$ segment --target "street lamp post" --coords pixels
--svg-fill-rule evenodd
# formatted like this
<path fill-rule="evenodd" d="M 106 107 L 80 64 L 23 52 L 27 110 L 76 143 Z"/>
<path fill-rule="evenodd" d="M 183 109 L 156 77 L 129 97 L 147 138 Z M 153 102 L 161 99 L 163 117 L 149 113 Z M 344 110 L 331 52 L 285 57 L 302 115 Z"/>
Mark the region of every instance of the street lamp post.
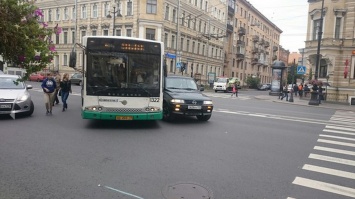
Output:
<path fill-rule="evenodd" d="M 113 11 L 109 11 L 109 14 L 107 16 L 107 18 L 111 18 L 112 16 L 110 14 L 111 12 L 113 15 L 113 26 L 112 31 L 113 31 L 112 35 L 115 36 L 115 22 L 116 14 L 117 12 L 117 16 L 122 17 L 122 14 L 121 16 L 119 7 L 118 3 L 119 5 L 119 1 L 116 1 L 117 5 L 118 5 L 118 9 L 116 12 L 116 8 L 117 7 L 113 6 Z"/>
<path fill-rule="evenodd" d="M 324 4 L 324 0 L 322 0 L 321 12 L 319 28 L 318 34 L 318 38 L 316 39 L 318 39 L 317 50 L 316 65 L 315 72 L 315 80 L 319 79 L 318 78 L 318 71 L 320 60 L 320 49 L 322 33 L 324 32 L 322 32 L 323 26 L 322 28 L 323 24 L 323 14 Z"/>

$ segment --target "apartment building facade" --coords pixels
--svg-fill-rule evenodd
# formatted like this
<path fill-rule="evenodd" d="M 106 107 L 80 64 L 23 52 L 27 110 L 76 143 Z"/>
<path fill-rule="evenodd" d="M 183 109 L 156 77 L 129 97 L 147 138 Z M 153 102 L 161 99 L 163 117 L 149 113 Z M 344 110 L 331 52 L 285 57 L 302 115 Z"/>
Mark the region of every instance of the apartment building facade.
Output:
<path fill-rule="evenodd" d="M 227 48 L 226 53 L 225 74 L 226 76 L 237 77 L 241 80 L 243 86 L 245 85 L 245 81 L 248 76 L 259 77 L 262 83 L 271 83 L 271 68 L 273 61 L 278 60 L 279 56 L 278 52 L 279 50 L 281 29 L 279 28 L 267 18 L 251 4 L 245 0 L 238 0 L 236 3 L 234 24 L 233 41 L 233 48 L 229 49 Z M 227 56 L 231 54 L 234 56 Z"/>
<path fill-rule="evenodd" d="M 328 89 L 328 93 L 336 96 L 337 100 L 345 96 L 355 96 L 355 51 L 354 53 L 355 37 L 354 25 L 355 17 L 355 0 L 324 0 L 323 12 L 322 9 L 322 1 L 318 1 L 308 0 L 309 4 L 307 35 L 306 46 L 304 55 L 307 62 L 312 68 L 312 80 L 314 77 L 317 59 L 318 35 L 321 26 L 321 29 L 320 58 L 318 70 L 318 79 L 324 82 L 328 81 L 331 86 Z M 321 13 L 323 13 L 323 24 L 321 21 Z"/>

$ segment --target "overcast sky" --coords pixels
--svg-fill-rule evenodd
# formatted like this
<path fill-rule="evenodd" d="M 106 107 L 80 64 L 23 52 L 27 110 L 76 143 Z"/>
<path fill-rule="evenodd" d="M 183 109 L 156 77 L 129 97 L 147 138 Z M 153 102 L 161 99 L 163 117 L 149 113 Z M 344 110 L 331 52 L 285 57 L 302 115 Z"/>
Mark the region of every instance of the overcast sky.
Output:
<path fill-rule="evenodd" d="M 291 52 L 298 52 L 298 49 L 304 48 L 305 44 L 307 29 L 307 23 L 308 5 L 307 0 L 248 0 L 251 4 L 283 31 L 282 35 L 281 33 L 280 43 L 285 49 Z"/>

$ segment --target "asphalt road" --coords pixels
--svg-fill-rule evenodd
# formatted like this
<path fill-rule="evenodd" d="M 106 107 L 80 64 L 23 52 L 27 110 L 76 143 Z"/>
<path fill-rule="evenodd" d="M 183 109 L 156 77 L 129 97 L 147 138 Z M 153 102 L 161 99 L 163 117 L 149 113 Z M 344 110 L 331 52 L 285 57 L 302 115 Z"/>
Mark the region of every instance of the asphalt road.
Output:
<path fill-rule="evenodd" d="M 7 116 L 0 116 L 0 199 L 23 199 L 104 198 L 173 199 L 172 195 L 190 199 L 211 198 L 217 199 L 282 198 L 320 198 L 324 199 L 349 198 L 344 192 L 355 198 L 353 189 L 341 189 L 345 187 L 353 187 L 354 179 L 320 173 L 320 166 L 353 173 L 354 146 L 335 145 L 338 149 L 338 162 L 321 159 L 326 155 L 336 156 L 332 150 L 315 152 L 315 147 L 328 147 L 325 142 L 321 143 L 318 139 L 340 141 L 340 138 L 324 137 L 324 130 L 330 129 L 342 131 L 334 118 L 351 118 L 346 113 L 333 110 L 280 104 L 252 99 L 254 91 L 241 92 L 239 98 L 235 99 L 224 93 L 207 93 L 214 100 L 215 110 L 210 121 L 201 123 L 194 118 L 183 119 L 173 123 L 167 123 L 162 121 L 152 122 L 119 122 L 82 120 L 80 114 L 79 86 L 73 86 L 74 93 L 69 98 L 69 109 L 65 112 L 61 112 L 61 106 L 55 106 L 52 116 L 45 116 L 44 100 L 38 83 L 30 82 L 35 87 L 31 92 L 35 107 L 34 116 L 12 119 Z M 340 186 L 321 191 L 322 184 L 314 188 L 311 179 Z M 349 144 L 355 144 L 350 129 L 347 135 Z M 346 159 L 346 164 L 338 164 Z M 349 153 L 341 153 L 340 149 Z M 198 189 L 201 194 L 196 194 Z"/>

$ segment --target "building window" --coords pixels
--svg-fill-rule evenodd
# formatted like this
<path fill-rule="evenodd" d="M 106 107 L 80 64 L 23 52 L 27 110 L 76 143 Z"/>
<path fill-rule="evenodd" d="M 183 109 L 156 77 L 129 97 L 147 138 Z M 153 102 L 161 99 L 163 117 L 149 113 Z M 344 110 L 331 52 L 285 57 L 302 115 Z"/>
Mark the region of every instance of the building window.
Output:
<path fill-rule="evenodd" d="M 313 20 L 313 29 L 312 34 L 313 32 L 312 38 L 313 40 L 317 40 L 318 36 L 319 28 L 321 24 L 321 20 L 319 19 L 317 20 Z"/>
<path fill-rule="evenodd" d="M 109 14 L 109 4 L 106 2 L 103 7 L 104 7 L 104 11 L 103 12 L 104 16 L 102 17 L 106 18 Z"/>
<path fill-rule="evenodd" d="M 106 29 L 107 30 L 103 30 L 103 34 L 104 36 L 108 36 L 108 32 L 110 32 Z"/>
<path fill-rule="evenodd" d="M 76 19 L 76 7 L 74 5 L 72 12 L 72 19 Z"/>
<path fill-rule="evenodd" d="M 168 33 L 165 33 L 164 36 L 164 47 L 167 48 L 168 46 Z"/>
<path fill-rule="evenodd" d="M 58 7 L 56 10 L 56 21 L 59 21 L 60 19 L 60 11 Z"/>
<path fill-rule="evenodd" d="M 155 29 L 153 29 L 147 28 L 146 31 L 146 39 L 153 40 L 155 40 Z"/>
<path fill-rule="evenodd" d="M 164 19 L 167 20 L 169 20 L 169 5 L 167 5 L 165 9 L 165 15 Z"/>
<path fill-rule="evenodd" d="M 147 5 L 146 12 L 149 14 L 156 14 L 157 8 L 157 0 L 147 0 Z"/>
<path fill-rule="evenodd" d="M 94 4 L 92 9 L 94 10 L 92 10 L 93 16 L 91 17 L 96 18 L 98 17 L 98 8 L 97 4 Z"/>
<path fill-rule="evenodd" d="M 192 44 L 192 51 L 190 52 L 195 53 L 195 41 L 193 41 Z"/>
<path fill-rule="evenodd" d="M 56 36 L 56 44 L 59 44 L 59 38 L 60 40 L 59 35 L 59 34 L 54 35 Z"/>
<path fill-rule="evenodd" d="M 200 43 L 198 43 L 197 46 L 197 54 L 200 54 Z"/>
<path fill-rule="evenodd" d="M 82 8 L 81 17 L 82 19 L 86 19 L 87 17 L 87 10 L 85 5 L 83 5 Z"/>
<path fill-rule="evenodd" d="M 80 37 L 81 41 L 82 42 L 83 37 L 86 36 L 86 31 L 81 31 L 81 39 Z"/>
<path fill-rule="evenodd" d="M 122 30 L 121 29 L 117 29 L 116 32 L 115 36 L 116 35 L 117 36 L 121 36 L 122 34 Z"/>
<path fill-rule="evenodd" d="M 66 44 L 68 43 L 68 32 L 64 32 L 63 37 L 63 43 Z"/>
<path fill-rule="evenodd" d="M 190 52 L 190 40 L 187 40 L 186 51 L 189 52 Z"/>
<path fill-rule="evenodd" d="M 175 49 L 173 48 L 175 48 L 175 41 L 176 43 L 175 39 L 175 35 L 172 35 L 171 42 L 171 48 Z"/>
<path fill-rule="evenodd" d="M 180 50 L 183 50 L 184 44 L 184 38 L 181 38 L 180 45 Z"/>
<path fill-rule="evenodd" d="M 72 31 L 72 43 L 75 44 L 75 31 Z"/>
<path fill-rule="evenodd" d="M 341 25 L 342 18 L 340 17 L 336 17 L 335 26 L 335 31 L 334 38 L 336 39 L 340 39 Z"/>
<path fill-rule="evenodd" d="M 63 57 L 63 65 L 67 66 L 68 64 L 67 65 L 68 61 L 68 57 L 67 54 L 64 54 Z"/>
<path fill-rule="evenodd" d="M 176 9 L 173 9 L 172 20 L 175 24 L 176 22 L 177 19 L 176 18 Z"/>
<path fill-rule="evenodd" d="M 133 14 L 133 2 L 132 1 L 128 1 L 127 4 L 127 16 L 132 16 Z"/>
<path fill-rule="evenodd" d="M 320 60 L 319 76 L 321 78 L 325 78 L 327 74 L 327 68 L 328 66 L 325 60 L 323 59 Z"/>
<path fill-rule="evenodd" d="M 97 34 L 97 30 L 92 30 L 92 36 L 96 36 Z"/>
<path fill-rule="evenodd" d="M 68 12 L 68 8 L 66 6 L 64 9 L 64 20 L 68 20 L 69 18 Z"/>
<path fill-rule="evenodd" d="M 126 29 L 126 36 L 128 37 L 132 37 L 132 29 Z"/>
<path fill-rule="evenodd" d="M 51 22 L 52 20 L 52 12 L 51 8 L 48 12 L 48 21 Z"/>

